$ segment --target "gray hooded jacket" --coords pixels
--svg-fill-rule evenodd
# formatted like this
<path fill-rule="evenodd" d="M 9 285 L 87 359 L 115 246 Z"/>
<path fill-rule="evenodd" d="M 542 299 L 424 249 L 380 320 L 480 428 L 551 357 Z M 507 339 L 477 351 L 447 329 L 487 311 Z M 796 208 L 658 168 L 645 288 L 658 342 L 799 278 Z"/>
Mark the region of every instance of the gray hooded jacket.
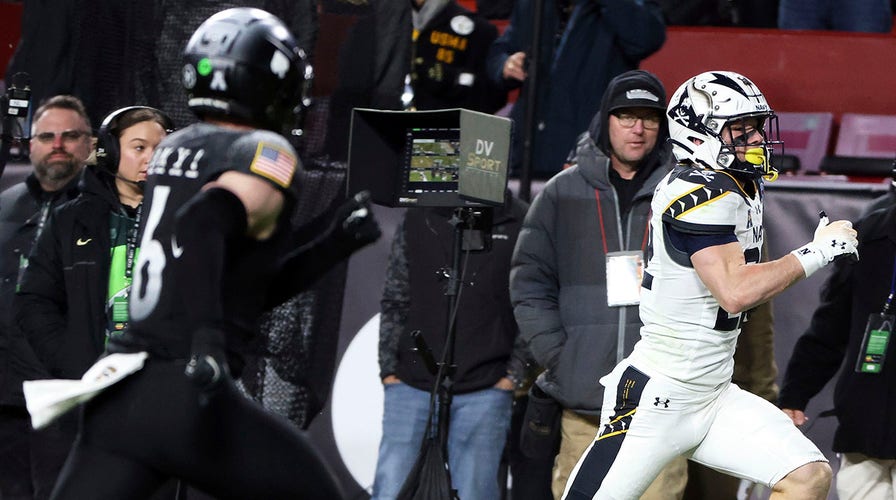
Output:
<path fill-rule="evenodd" d="M 671 161 L 666 144 L 668 128 L 663 120 L 655 149 L 642 161 L 635 181 L 643 183 L 633 198 L 630 211 L 622 219 L 616 192 L 609 179 L 608 103 L 606 97 L 620 80 L 612 82 L 587 134 L 580 138 L 573 166 L 554 176 L 531 205 L 514 251 L 511 272 L 511 298 L 517 323 L 536 360 L 545 370 L 536 382 L 540 388 L 559 401 L 564 408 L 588 414 L 600 413 L 604 389 L 597 381 L 629 353 L 639 337 L 640 320 L 637 306 L 611 307 L 607 306 L 606 253 L 620 251 L 647 250 L 650 204 L 654 188 L 667 172 Z M 653 75 L 641 70 L 626 73 L 626 78 L 646 78 L 663 88 Z"/>

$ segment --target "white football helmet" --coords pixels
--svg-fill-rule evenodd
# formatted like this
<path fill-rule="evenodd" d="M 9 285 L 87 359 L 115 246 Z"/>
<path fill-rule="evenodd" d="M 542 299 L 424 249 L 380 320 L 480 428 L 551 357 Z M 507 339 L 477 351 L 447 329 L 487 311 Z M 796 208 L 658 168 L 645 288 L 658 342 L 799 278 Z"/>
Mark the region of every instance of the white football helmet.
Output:
<path fill-rule="evenodd" d="M 730 71 L 710 71 L 698 75 L 688 80 L 679 87 L 670 100 L 667 112 L 670 136 L 675 157 L 679 161 L 688 160 L 710 169 L 724 169 L 757 178 L 762 177 L 772 181 L 778 175 L 769 160 L 774 145 L 780 145 L 783 153 L 783 145 L 778 136 L 777 118 L 759 89 L 746 77 Z M 722 130 L 730 123 L 750 117 L 760 118 L 756 126 L 763 138 L 760 144 L 750 146 L 744 160 L 738 159 L 734 145 L 725 143 L 722 138 Z"/>

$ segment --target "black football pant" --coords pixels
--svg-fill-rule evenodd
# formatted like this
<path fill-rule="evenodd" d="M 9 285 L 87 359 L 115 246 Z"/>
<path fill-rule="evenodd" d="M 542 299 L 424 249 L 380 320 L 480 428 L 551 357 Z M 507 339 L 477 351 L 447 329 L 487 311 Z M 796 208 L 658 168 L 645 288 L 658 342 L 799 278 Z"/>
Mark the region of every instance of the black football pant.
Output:
<path fill-rule="evenodd" d="M 303 434 L 285 420 L 268 412 L 241 394 L 230 380 L 201 405 L 199 390 L 184 376 L 185 361 L 172 361 L 150 358 L 143 369 L 108 389 L 83 407 L 81 430 L 53 493 L 53 498 L 60 500 L 107 499 L 112 500 L 146 498 L 169 477 L 179 478 L 196 488 L 220 499 L 339 499 L 343 497 L 331 472 Z"/>

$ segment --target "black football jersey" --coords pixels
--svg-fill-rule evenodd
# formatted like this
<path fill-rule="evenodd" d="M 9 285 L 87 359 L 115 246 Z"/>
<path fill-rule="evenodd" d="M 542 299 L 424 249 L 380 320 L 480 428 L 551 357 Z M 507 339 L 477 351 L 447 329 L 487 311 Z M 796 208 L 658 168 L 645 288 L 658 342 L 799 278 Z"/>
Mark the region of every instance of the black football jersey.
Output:
<path fill-rule="evenodd" d="M 136 265 L 129 303 L 130 323 L 128 331 L 114 339 L 116 350 L 145 350 L 168 357 L 187 357 L 190 351 L 191 334 L 198 326 L 191 311 L 201 294 L 217 295 L 217 305 L 211 315 L 220 317 L 202 318 L 224 326 L 229 335 L 228 348 L 238 351 L 248 338 L 265 302 L 266 288 L 277 271 L 276 267 L 282 239 L 281 230 L 262 242 L 244 236 L 228 243 L 225 253 L 220 287 L 211 287 L 201 282 L 186 269 L 175 262 L 185 250 L 177 240 L 175 229 L 178 211 L 207 183 L 214 180 L 225 171 L 238 171 L 263 178 L 291 197 L 295 196 L 294 182 L 299 165 L 295 151 L 285 138 L 273 132 L 260 130 L 236 130 L 200 123 L 170 135 L 157 148 L 149 167 L 144 202 L 144 215 L 140 227 L 140 252 Z"/>

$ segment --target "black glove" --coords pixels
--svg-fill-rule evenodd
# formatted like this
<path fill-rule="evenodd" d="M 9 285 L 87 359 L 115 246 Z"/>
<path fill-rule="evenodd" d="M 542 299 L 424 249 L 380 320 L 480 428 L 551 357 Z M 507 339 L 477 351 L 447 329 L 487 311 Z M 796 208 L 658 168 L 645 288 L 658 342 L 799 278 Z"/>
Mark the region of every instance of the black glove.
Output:
<path fill-rule="evenodd" d="M 376 241 L 382 234 L 379 225 L 373 215 L 370 205 L 370 194 L 367 190 L 359 192 L 337 209 L 334 214 L 334 236 L 357 249 Z"/>
<path fill-rule="evenodd" d="M 224 334 L 220 330 L 212 328 L 200 328 L 194 333 L 192 355 L 185 369 L 185 375 L 205 396 L 209 396 L 216 392 L 223 384 L 224 380 L 229 377 L 229 369 L 224 351 Z"/>

